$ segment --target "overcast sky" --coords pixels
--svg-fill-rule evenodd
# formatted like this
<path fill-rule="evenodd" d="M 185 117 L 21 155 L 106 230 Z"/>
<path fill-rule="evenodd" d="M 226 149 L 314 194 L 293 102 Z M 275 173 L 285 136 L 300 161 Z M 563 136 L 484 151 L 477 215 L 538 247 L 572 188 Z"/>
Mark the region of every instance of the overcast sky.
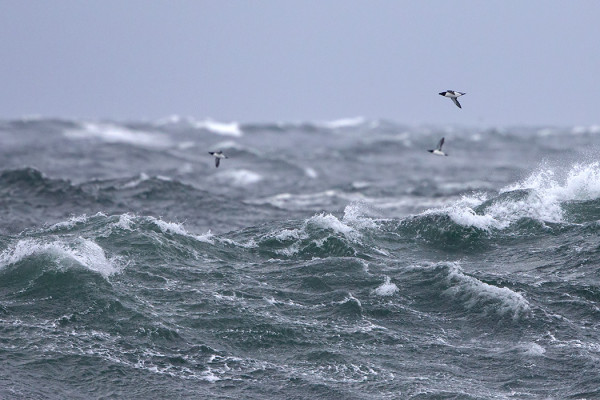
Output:
<path fill-rule="evenodd" d="M 408 124 L 444 123 L 496 125 L 600 125 L 600 1 L 489 1 L 301 0 L 177 1 L 167 0 L 29 1 L 0 1 L 0 119 L 28 116 L 134 119 L 156 119 L 174 114 L 225 121 L 256 122 L 279 121 L 319 121 L 358 116 L 387 119 Z M 468 92 L 461 100 L 462 110 L 436 93 L 448 89 Z"/>

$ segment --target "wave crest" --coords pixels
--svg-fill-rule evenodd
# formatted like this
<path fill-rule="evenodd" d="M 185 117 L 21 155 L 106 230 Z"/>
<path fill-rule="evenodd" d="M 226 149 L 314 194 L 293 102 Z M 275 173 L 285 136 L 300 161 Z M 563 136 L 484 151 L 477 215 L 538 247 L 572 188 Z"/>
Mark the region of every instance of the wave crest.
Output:
<path fill-rule="evenodd" d="M 68 262 L 72 261 L 91 271 L 101 274 L 105 278 L 120 271 L 119 265 L 113 260 L 109 260 L 106 256 L 104 251 L 98 244 L 91 240 L 87 239 L 79 238 L 70 243 L 64 240 L 45 241 L 27 238 L 19 241 L 5 250 L 0 255 L 0 268 L 5 267 L 19 263 L 32 256 L 48 256 L 55 261 L 61 266 L 69 266 Z"/>

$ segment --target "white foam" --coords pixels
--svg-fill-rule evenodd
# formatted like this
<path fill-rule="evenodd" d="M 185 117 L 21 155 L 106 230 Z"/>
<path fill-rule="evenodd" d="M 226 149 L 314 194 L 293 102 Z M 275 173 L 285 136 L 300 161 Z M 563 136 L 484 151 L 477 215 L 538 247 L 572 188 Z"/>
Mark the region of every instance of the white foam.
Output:
<path fill-rule="evenodd" d="M 571 131 L 571 133 L 576 135 L 587 134 L 596 134 L 600 133 L 600 125 L 592 125 L 590 126 L 574 126 Z"/>
<path fill-rule="evenodd" d="M 306 209 L 325 208 L 340 200 L 351 202 L 356 201 L 368 201 L 362 193 L 347 193 L 336 190 L 326 190 L 321 192 L 300 194 L 282 193 L 270 197 L 259 199 L 249 200 L 245 201 L 252 204 L 269 204 L 279 208 L 300 209 Z"/>
<path fill-rule="evenodd" d="M 190 124 L 194 127 L 198 129 L 204 129 L 216 134 L 230 136 L 241 137 L 243 133 L 238 123 L 236 122 L 231 122 L 227 123 L 215 121 L 210 119 L 202 121 L 190 121 Z"/>
<path fill-rule="evenodd" d="M 69 220 L 57 223 L 49 227 L 49 230 L 53 230 L 70 229 L 74 227 L 76 225 L 80 223 L 84 223 L 87 222 L 88 218 L 86 214 L 84 214 L 80 216 L 74 216 L 69 219 Z M 104 214 L 99 213 L 95 215 L 100 215 L 104 216 Z"/>
<path fill-rule="evenodd" d="M 75 261 L 86 268 L 107 277 L 119 271 L 119 268 L 107 259 L 103 249 L 96 243 L 88 239 L 80 238 L 71 243 L 60 240 L 56 240 L 51 242 L 44 242 L 39 240 L 29 239 L 20 240 L 14 245 L 3 251 L 0 255 L 0 266 L 4 267 L 10 265 L 17 263 L 28 257 L 38 254 L 48 254 L 58 259 L 70 259 Z"/>
<path fill-rule="evenodd" d="M 364 124 L 366 121 L 365 117 L 359 116 L 359 117 L 339 119 L 322 123 L 318 125 L 320 125 L 330 129 L 336 129 L 354 127 Z"/>
<path fill-rule="evenodd" d="M 502 315 L 509 313 L 515 318 L 530 311 L 530 306 L 526 299 L 519 293 L 513 291 L 508 288 L 494 286 L 483 282 L 473 277 L 464 274 L 459 265 L 455 263 L 450 263 L 448 273 L 447 280 L 451 287 L 444 292 L 447 294 L 465 301 L 465 306 L 470 309 L 484 310 L 487 313 L 496 312 Z"/>
<path fill-rule="evenodd" d="M 549 197 L 557 201 L 568 201 L 577 200 L 581 201 L 597 199 L 600 198 L 600 162 L 594 162 L 590 164 L 575 164 L 569 170 L 566 178 L 562 181 L 556 178 L 557 173 L 553 170 L 549 168 L 543 168 L 535 172 L 523 181 L 509 186 L 500 192 L 521 189 L 530 189 L 539 192 L 540 196 Z"/>
<path fill-rule="evenodd" d="M 150 178 L 149 177 L 146 173 L 142 172 L 137 178 L 124 184 L 122 187 L 123 188 L 127 189 L 136 187 L 141 183 L 148 180 Z"/>
<path fill-rule="evenodd" d="M 343 300 L 339 301 L 335 301 L 332 303 L 337 304 L 344 304 L 353 303 L 357 305 L 360 309 L 362 306 L 362 302 L 361 304 L 360 300 L 353 296 L 353 295 L 350 291 L 348 294 Z"/>
<path fill-rule="evenodd" d="M 293 239 L 297 240 L 304 239 L 308 238 L 308 236 L 304 230 L 294 229 L 291 230 L 285 229 L 273 236 L 277 239 L 277 240 L 282 241 Z"/>
<path fill-rule="evenodd" d="M 132 216 L 128 214 L 123 214 L 119 216 L 119 221 L 114 225 L 124 230 L 128 230 L 131 231 L 132 229 L 131 225 L 133 224 Z"/>
<path fill-rule="evenodd" d="M 565 218 L 561 203 L 569 201 L 586 201 L 600 198 L 600 162 L 595 162 L 590 164 L 575 164 L 567 171 L 563 180 L 559 178 L 560 170 L 549 168 L 541 168 L 522 181 L 516 183 L 503 188 L 499 193 L 505 193 L 520 190 L 527 190 L 526 194 L 517 199 L 508 197 L 503 200 L 499 200 L 487 207 L 482 215 L 474 213 L 473 208 L 481 204 L 485 199 L 477 196 L 465 197 L 452 205 L 439 209 L 428 210 L 422 214 L 446 214 L 455 222 L 464 226 L 470 226 L 485 230 L 494 229 L 504 229 L 521 218 L 529 218 L 544 222 L 558 223 L 563 222 Z"/>
<path fill-rule="evenodd" d="M 162 118 L 156 121 L 157 126 L 158 125 L 165 125 L 178 124 L 186 121 L 186 118 L 183 117 L 178 115 L 170 115 L 170 116 Z"/>
<path fill-rule="evenodd" d="M 157 218 L 149 216 L 151 217 L 147 217 L 149 221 L 153 223 L 164 233 L 171 234 L 175 234 L 192 238 L 199 241 L 207 243 L 212 244 L 214 243 L 213 239 L 213 235 L 210 230 L 206 233 L 202 235 L 195 235 L 188 233 L 181 223 L 167 222 Z"/>
<path fill-rule="evenodd" d="M 324 229 L 331 229 L 336 232 L 340 233 L 347 237 L 352 239 L 356 239 L 360 234 L 355 230 L 351 227 L 345 224 L 336 217 L 330 214 L 321 213 L 310 218 L 307 222 L 308 224 L 312 224 Z"/>
<path fill-rule="evenodd" d="M 496 228 L 501 229 L 507 226 L 509 224 L 504 221 L 496 219 L 495 215 L 487 214 L 481 215 L 474 212 L 473 208 L 481 204 L 486 199 L 485 195 L 476 194 L 472 196 L 463 196 L 453 204 L 439 208 L 427 210 L 420 215 L 447 215 L 457 224 L 467 227 L 475 227 L 484 230 L 488 230 L 491 228 Z"/>
<path fill-rule="evenodd" d="M 371 183 L 370 182 L 362 181 L 356 181 L 351 183 L 351 185 L 353 189 L 359 189 L 357 190 L 369 188 L 371 185 Z"/>
<path fill-rule="evenodd" d="M 213 236 L 214 238 L 214 236 L 210 230 L 204 234 L 200 235 L 195 235 L 193 236 L 196 240 L 207 243 L 212 244 L 214 244 Z"/>
<path fill-rule="evenodd" d="M 249 170 L 243 169 L 230 169 L 218 174 L 217 177 L 220 181 L 226 181 L 231 184 L 235 186 L 246 186 L 257 183 L 263 179 L 261 175 L 255 172 Z"/>
<path fill-rule="evenodd" d="M 393 283 L 392 283 L 390 278 L 391 277 L 387 276 L 385 278 L 385 282 L 375 289 L 375 294 L 379 296 L 391 296 L 398 292 L 399 290 L 397 286 Z"/>
<path fill-rule="evenodd" d="M 74 129 L 65 131 L 64 136 L 73 139 L 85 139 L 94 137 L 108 143 L 125 143 L 135 145 L 150 147 L 167 147 L 171 145 L 170 139 L 165 135 L 161 133 L 132 130 L 125 127 L 107 123 L 83 123 L 81 129 Z"/>
<path fill-rule="evenodd" d="M 459 205 L 455 205 L 446 209 L 448 216 L 457 224 L 468 227 L 475 227 L 483 230 L 487 230 L 493 227 L 501 229 L 507 226 L 503 221 L 499 221 L 491 215 L 477 215 L 474 210 L 467 206 Z"/>
<path fill-rule="evenodd" d="M 524 352 L 524 354 L 531 356 L 542 356 L 545 352 L 546 351 L 544 347 L 534 342 L 528 342 L 530 343 L 525 343 L 520 346 L 520 347 Z"/>
<path fill-rule="evenodd" d="M 309 167 L 305 167 L 304 170 L 305 175 L 310 178 L 313 179 L 319 178 L 318 177 L 318 173 L 313 168 Z"/>
<path fill-rule="evenodd" d="M 184 124 L 196 129 L 200 129 L 207 130 L 213 133 L 221 135 L 226 135 L 239 137 L 243 135 L 241 128 L 237 122 L 220 122 L 209 118 L 204 120 L 198 120 L 192 117 L 184 117 L 177 115 L 173 115 L 160 119 L 155 123 L 160 126 L 169 125 L 177 125 Z"/>
<path fill-rule="evenodd" d="M 219 237 L 218 239 L 220 242 L 228 244 L 233 246 L 240 247 L 248 249 L 253 248 L 257 248 L 258 246 L 255 240 L 253 239 L 252 239 L 245 243 L 238 242 L 229 238 Z"/>
<path fill-rule="evenodd" d="M 368 210 L 368 206 L 363 202 L 353 202 L 345 207 L 344 212 L 343 221 L 357 228 L 362 229 L 373 229 L 378 227 L 376 223 L 372 218 L 365 216 Z"/>

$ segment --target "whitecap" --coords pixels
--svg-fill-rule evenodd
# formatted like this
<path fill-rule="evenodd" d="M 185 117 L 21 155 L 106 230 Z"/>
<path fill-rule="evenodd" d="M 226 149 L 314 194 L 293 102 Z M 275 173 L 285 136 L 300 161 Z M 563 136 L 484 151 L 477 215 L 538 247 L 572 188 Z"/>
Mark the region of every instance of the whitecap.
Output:
<path fill-rule="evenodd" d="M 243 133 L 238 122 L 221 122 L 208 118 L 204 120 L 198 120 L 192 117 L 184 117 L 177 115 L 172 115 L 167 117 L 160 119 L 154 123 L 159 126 L 172 125 L 185 125 L 197 129 L 206 130 L 216 134 L 222 135 L 239 137 L 243 135 Z"/>
<path fill-rule="evenodd" d="M 148 220 L 156 225 L 163 233 L 170 234 L 175 234 L 192 238 L 199 241 L 207 243 L 212 244 L 214 243 L 213 239 L 213 235 L 210 230 L 206 233 L 202 235 L 196 235 L 188 233 L 181 223 L 167 222 L 157 218 L 149 216 L 151 217 L 147 217 Z"/>
<path fill-rule="evenodd" d="M 85 213 L 83 215 L 71 217 L 69 220 L 60 222 L 54 224 L 48 228 L 51 232 L 53 230 L 70 229 L 77 225 L 77 224 L 84 223 L 88 221 L 88 217 Z M 97 213 L 96 216 L 106 216 L 101 213 Z"/>
<path fill-rule="evenodd" d="M 345 224 L 336 217 L 330 214 L 321 213 L 312 217 L 307 220 L 306 224 L 311 224 L 324 229 L 330 229 L 334 231 L 342 234 L 347 237 L 352 239 L 356 239 L 359 235 L 359 233 L 351 227 Z"/>
<path fill-rule="evenodd" d="M 253 184 L 260 182 L 263 178 L 260 174 L 246 169 L 235 169 L 231 170 L 227 170 L 220 173 L 215 177 L 221 181 L 225 181 L 235 186 L 245 186 Z"/>
<path fill-rule="evenodd" d="M 149 132 L 134 130 L 114 124 L 106 123 L 93 123 L 83 123 L 80 129 L 73 129 L 67 130 L 63 133 L 65 137 L 72 139 L 82 139 L 97 138 L 108 143 L 125 143 L 133 145 L 149 147 L 167 147 L 171 145 L 169 137 L 161 133 L 155 132 Z"/>
<path fill-rule="evenodd" d="M 0 255 L 0 266 L 6 266 L 15 264 L 30 256 L 38 254 L 48 254 L 59 259 L 70 259 L 90 270 L 101 274 L 105 278 L 119 271 L 119 267 L 112 262 L 108 260 L 103 249 L 97 244 L 91 240 L 82 238 L 78 238 L 74 242 L 70 243 L 61 240 L 57 240 L 49 242 L 33 239 L 26 239 L 20 240 L 14 245 L 3 251 Z"/>
<path fill-rule="evenodd" d="M 128 230 L 131 231 L 132 229 L 131 225 L 133 224 L 132 216 L 128 214 L 123 214 L 119 216 L 119 221 L 114 225 L 124 230 Z"/>
<path fill-rule="evenodd" d="M 391 296 L 398 292 L 399 290 L 397 286 L 393 283 L 392 283 L 390 278 L 391 277 L 387 276 L 385 278 L 385 282 L 375 289 L 375 294 L 379 296 Z"/>
<path fill-rule="evenodd" d="M 246 202 L 250 204 L 269 204 L 279 208 L 301 209 L 310 208 L 308 209 L 325 208 L 340 200 L 345 200 L 349 202 L 356 201 L 368 201 L 362 193 L 347 193 L 336 190 L 326 190 L 321 192 L 299 194 L 285 193 L 281 193 L 265 198 L 259 199 L 247 200 Z"/>
<path fill-rule="evenodd" d="M 138 186 L 141 183 L 150 179 L 148 175 L 146 173 L 142 172 L 143 173 L 140 173 L 138 177 L 124 184 L 121 188 L 125 189 L 134 188 Z"/>
<path fill-rule="evenodd" d="M 517 318 L 522 315 L 530 312 L 530 306 L 527 300 L 519 293 L 513 291 L 506 287 L 499 287 L 488 284 L 464 273 L 458 264 L 452 263 L 448 265 L 448 271 L 446 279 L 450 286 L 444 293 L 457 298 L 465 302 L 465 307 L 469 309 L 483 310 L 488 314 L 494 312 L 504 315 L 508 313 L 512 314 L 513 318 Z"/>
<path fill-rule="evenodd" d="M 228 123 L 215 121 L 210 119 L 202 121 L 190 121 L 190 124 L 194 127 L 198 129 L 204 129 L 216 134 L 230 136 L 241 137 L 243 133 L 238 123 L 236 122 L 230 122 Z"/>
<path fill-rule="evenodd" d="M 304 230 L 294 229 L 288 230 L 290 229 L 284 229 L 274 235 L 275 238 L 280 241 L 284 241 L 292 239 L 299 240 L 308 238 L 308 236 Z"/>
<path fill-rule="evenodd" d="M 588 134 L 596 134 L 600 133 L 600 125 L 592 125 L 590 126 L 575 126 L 571 129 L 571 133 L 575 135 Z"/>
<path fill-rule="evenodd" d="M 532 356 L 542 356 L 546 351 L 544 347 L 534 342 L 531 342 L 523 344 L 520 346 L 523 350 L 525 355 Z"/>
<path fill-rule="evenodd" d="M 373 229 L 378 227 L 375 221 L 371 218 L 365 215 L 368 210 L 368 206 L 363 202 L 353 202 L 345 207 L 344 212 L 343 221 L 357 228 L 362 229 Z"/>
<path fill-rule="evenodd" d="M 360 116 L 352 118 L 345 118 L 324 122 L 318 125 L 331 129 L 336 129 L 354 127 L 364 124 L 366 121 L 365 117 Z"/>
<path fill-rule="evenodd" d="M 313 179 L 314 179 L 318 178 L 318 174 L 315 169 L 314 169 L 310 167 L 305 167 L 304 170 L 305 175 L 310 178 Z"/>

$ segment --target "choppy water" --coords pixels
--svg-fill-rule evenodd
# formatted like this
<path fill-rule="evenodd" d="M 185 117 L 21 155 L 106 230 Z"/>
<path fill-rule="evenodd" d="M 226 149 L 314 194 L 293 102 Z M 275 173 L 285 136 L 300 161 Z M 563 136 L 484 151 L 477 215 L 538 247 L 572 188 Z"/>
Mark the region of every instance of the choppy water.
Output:
<path fill-rule="evenodd" d="M 599 127 L 482 129 L 452 127 L 409 127 L 386 121 L 355 119 L 319 123 L 227 124 L 174 117 L 154 122 L 131 122 L 25 119 L 0 122 L 0 398 L 40 398 L 389 399 L 600 399 L 600 240 L 600 164 L 598 160 Z M 449 157 L 435 157 L 426 152 L 444 135 Z M 217 170 L 207 152 L 219 149 L 229 156 Z"/>

